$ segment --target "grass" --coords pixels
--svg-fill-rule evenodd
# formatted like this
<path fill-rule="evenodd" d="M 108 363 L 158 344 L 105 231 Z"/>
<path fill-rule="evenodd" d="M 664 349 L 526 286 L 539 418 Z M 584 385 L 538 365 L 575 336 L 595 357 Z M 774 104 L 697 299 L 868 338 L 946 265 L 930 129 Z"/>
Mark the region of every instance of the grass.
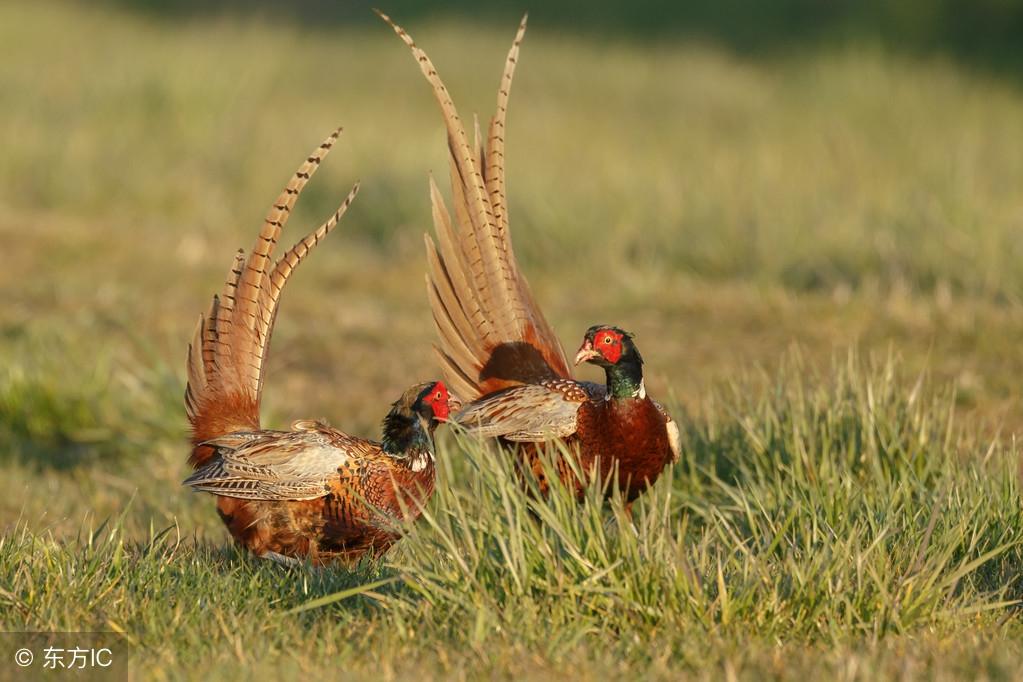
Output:
<path fill-rule="evenodd" d="M 102 629 L 125 633 L 123 645 L 143 671 L 154 663 L 177 676 L 199 669 L 230 679 L 239 663 L 288 674 L 327 674 L 332 670 L 370 677 L 382 664 L 396 676 L 435 675 L 598 673 L 602 666 L 654 676 L 775 673 L 788 680 L 807 670 L 833 675 L 865 657 L 864 679 L 891 670 L 894 642 L 902 649 L 899 665 L 916 664 L 927 674 L 956 676 L 978 662 L 1006 676 L 1015 668 L 987 651 L 995 641 L 1015 635 L 1023 541 L 1013 447 L 973 441 L 955 424 L 949 395 L 933 396 L 924 385 L 906 394 L 891 364 L 869 369 L 852 359 L 827 381 L 805 380 L 794 366 L 763 399 L 738 399 L 736 416 L 686 422 L 684 461 L 638 505 L 632 528 L 615 501 L 607 512 L 596 483 L 580 508 L 567 490 L 542 503 L 519 488 L 510 462 L 473 444 L 449 438 L 441 454 L 442 486 L 424 518 L 383 562 L 347 570 L 283 569 L 181 533 L 181 525 L 129 534 L 127 517 L 140 515 L 133 502 L 101 528 L 64 538 L 17 523 L 0 546 L 6 629 Z M 372 589 L 313 609 L 333 594 L 368 584 Z M 769 663 L 779 655 L 795 659 L 783 669 Z M 951 667 L 939 652 L 959 651 Z M 138 483 L 143 498 L 153 483 Z"/>
<path fill-rule="evenodd" d="M 509 118 L 509 193 L 518 255 L 545 310 L 568 345 L 592 322 L 614 322 L 639 334 L 651 392 L 671 405 L 684 426 L 684 459 L 638 508 L 633 532 L 616 504 L 538 504 L 510 482 L 507 462 L 451 435 L 443 438 L 441 484 L 426 517 L 384 561 L 347 570 L 283 570 L 231 549 L 207 498 L 184 493 L 183 351 L 196 317 L 224 275 L 232 249 L 249 243 L 268 203 L 306 152 L 339 122 L 347 131 L 299 206 L 294 235 L 329 212 L 358 176 L 364 188 L 342 226 L 289 284 L 276 333 L 266 396 L 267 423 L 320 415 L 355 433 L 373 434 L 386 405 L 409 381 L 433 374 L 420 237 L 429 224 L 425 173 L 445 168 L 439 117 L 410 57 L 386 28 L 336 26 L 327 31 L 234 16 L 162 21 L 120 10 L 59 3 L 8 3 L 0 7 L 0 38 L 12 57 L 1 61 L 0 235 L 5 245 L 0 278 L 0 468 L 7 492 L 0 502 L 0 629 L 112 630 L 138 678 L 240 677 L 330 675 L 371 678 L 608 676 L 735 678 L 1018 677 L 1021 531 L 1017 469 L 1023 318 L 1019 231 L 1023 97 L 1017 86 L 937 58 L 909 58 L 856 42 L 755 60 L 706 44 L 621 40 L 601 44 L 539 28 L 527 36 Z M 465 112 L 488 112 L 512 28 L 448 21 L 407 26 L 434 58 Z M 392 581 L 317 608 L 296 609 L 378 580 Z"/>

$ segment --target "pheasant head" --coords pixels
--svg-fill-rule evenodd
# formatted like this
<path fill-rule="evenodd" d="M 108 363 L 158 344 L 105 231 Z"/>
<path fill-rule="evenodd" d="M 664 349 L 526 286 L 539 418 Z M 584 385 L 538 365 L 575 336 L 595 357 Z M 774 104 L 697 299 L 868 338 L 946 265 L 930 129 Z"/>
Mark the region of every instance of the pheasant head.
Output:
<path fill-rule="evenodd" d="M 607 377 L 608 395 L 614 398 L 645 397 L 642 369 L 643 360 L 633 340 L 632 334 L 614 326 L 606 325 L 596 325 L 587 330 L 582 344 L 575 358 L 576 366 L 584 361 L 604 368 Z"/>
<path fill-rule="evenodd" d="M 382 442 L 384 450 L 393 455 L 401 455 L 414 448 L 432 448 L 431 436 L 438 424 L 448 420 L 452 404 L 458 402 L 453 400 L 443 382 L 436 381 L 418 384 L 411 387 L 393 404 L 383 423 L 383 435 Z"/>
<path fill-rule="evenodd" d="M 632 334 L 617 327 L 606 325 L 596 325 L 587 330 L 582 344 L 575 358 L 576 366 L 584 361 L 607 368 L 622 363 L 634 363 L 642 366 L 643 361 L 634 343 Z"/>

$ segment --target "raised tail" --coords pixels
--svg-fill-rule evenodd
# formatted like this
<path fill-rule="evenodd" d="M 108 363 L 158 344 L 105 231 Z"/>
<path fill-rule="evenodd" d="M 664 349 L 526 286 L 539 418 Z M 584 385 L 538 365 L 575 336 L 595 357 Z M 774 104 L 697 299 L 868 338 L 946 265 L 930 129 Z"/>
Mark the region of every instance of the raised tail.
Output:
<path fill-rule="evenodd" d="M 236 255 L 222 292 L 214 297 L 206 314 L 200 317 L 188 350 L 185 408 L 192 430 L 193 449 L 189 460 L 193 467 L 199 467 L 213 455 L 213 450 L 202 442 L 236 431 L 254 431 L 259 429 L 259 412 L 265 360 L 282 290 L 289 276 L 316 244 L 337 225 L 358 191 L 358 182 L 333 215 L 274 262 L 273 255 L 280 235 L 301 192 L 330 150 L 341 132 L 339 127 L 301 165 L 267 213 L 259 235 L 248 257 L 240 249 Z"/>
<path fill-rule="evenodd" d="M 379 11 L 380 15 L 411 49 L 440 106 L 448 134 L 454 221 L 432 177 L 430 185 L 437 242 L 426 236 L 428 266 L 427 289 L 439 338 L 437 349 L 446 380 L 457 395 L 471 399 L 508 386 L 571 375 L 562 346 L 539 309 L 516 262 L 510 239 L 504 175 L 504 141 L 505 119 L 512 80 L 526 26 L 524 16 L 505 63 L 497 100 L 497 110 L 490 122 L 485 146 L 481 144 L 478 126 L 472 147 L 449 93 L 431 61 L 404 30 Z"/>

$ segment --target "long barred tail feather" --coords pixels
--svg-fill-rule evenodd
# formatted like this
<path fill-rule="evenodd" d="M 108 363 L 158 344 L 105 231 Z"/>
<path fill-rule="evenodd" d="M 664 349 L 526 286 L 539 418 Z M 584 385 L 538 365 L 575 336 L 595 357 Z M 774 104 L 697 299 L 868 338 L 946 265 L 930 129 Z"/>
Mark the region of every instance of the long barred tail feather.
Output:
<path fill-rule="evenodd" d="M 358 192 L 358 182 L 333 215 L 278 259 L 272 260 L 276 245 L 300 194 L 333 146 L 341 132 L 339 127 L 306 158 L 268 211 L 255 244 L 248 256 L 240 249 L 236 255 L 222 292 L 214 298 L 206 314 L 200 317 L 187 352 L 188 382 L 185 393 L 186 412 L 192 427 L 193 450 L 189 463 L 198 468 L 212 456 L 213 450 L 203 442 L 233 431 L 251 431 L 259 429 L 259 410 L 265 362 L 281 292 L 290 275 L 311 250 L 336 226 Z"/>
<path fill-rule="evenodd" d="M 496 113 L 490 121 L 484 146 L 477 121 L 472 146 L 448 91 L 429 58 L 406 32 L 382 12 L 376 11 L 412 51 L 440 106 L 448 134 L 451 186 L 454 211 L 453 220 L 431 176 L 430 184 L 436 242 L 427 235 L 428 293 L 439 338 L 437 350 L 445 376 L 454 391 L 470 399 L 510 385 L 533 382 L 545 378 L 570 377 L 570 369 L 563 348 L 535 302 L 527 282 L 519 270 L 510 241 L 504 171 L 505 121 L 513 75 L 527 24 L 524 16 L 506 60 L 498 93 Z"/>

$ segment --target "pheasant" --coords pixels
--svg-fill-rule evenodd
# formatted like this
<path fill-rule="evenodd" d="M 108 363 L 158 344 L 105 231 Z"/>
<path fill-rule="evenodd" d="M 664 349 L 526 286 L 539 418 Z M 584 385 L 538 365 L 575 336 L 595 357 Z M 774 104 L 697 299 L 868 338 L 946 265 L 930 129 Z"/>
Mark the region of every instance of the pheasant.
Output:
<path fill-rule="evenodd" d="M 251 254 L 237 253 L 221 295 L 214 296 L 208 312 L 201 316 L 188 349 L 185 406 L 192 429 L 192 449 L 189 461 L 196 471 L 183 484 L 216 495 L 219 515 L 237 542 L 258 556 L 289 564 L 306 560 L 318 566 L 337 560 L 350 563 L 367 554 L 380 555 L 398 539 L 395 519 L 414 520 L 433 491 L 435 476 L 432 435 L 436 425 L 449 417 L 451 397 L 441 381 L 413 385 L 392 406 L 383 423 L 383 440 L 379 443 L 352 436 L 319 421 L 294 421 L 289 432 L 260 429 L 259 410 L 266 357 L 282 289 L 301 260 L 336 226 L 358 192 L 357 183 L 332 217 L 273 262 L 275 246 L 299 195 L 341 133 L 338 128 L 306 159 L 269 210 Z"/>
<path fill-rule="evenodd" d="M 439 340 L 436 348 L 446 381 L 468 403 L 451 419 L 481 437 L 496 438 L 517 450 L 525 466 L 535 474 L 541 493 L 546 495 L 550 484 L 540 456 L 543 442 L 561 438 L 576 451 L 586 476 L 598 474 L 605 480 L 617 472 L 617 484 L 629 506 L 681 453 L 678 425 L 662 407 L 647 396 L 643 380 L 643 362 L 632 335 L 615 326 L 599 325 L 587 330 L 574 364 L 586 361 L 605 369 L 606 385 L 573 380 L 562 345 L 544 317 L 518 267 L 510 238 L 504 174 L 506 113 L 512 79 L 527 22 L 524 16 L 509 52 L 498 92 L 496 114 L 492 117 L 484 146 L 476 120 L 474 142 L 471 146 L 453 102 L 430 59 L 401 27 L 380 14 L 412 51 L 441 108 L 448 135 L 451 187 L 455 211 L 453 220 L 431 175 L 430 187 L 437 244 L 427 234 L 428 295 Z M 565 459 L 557 460 L 557 476 L 580 494 L 586 481 L 577 479 Z"/>

